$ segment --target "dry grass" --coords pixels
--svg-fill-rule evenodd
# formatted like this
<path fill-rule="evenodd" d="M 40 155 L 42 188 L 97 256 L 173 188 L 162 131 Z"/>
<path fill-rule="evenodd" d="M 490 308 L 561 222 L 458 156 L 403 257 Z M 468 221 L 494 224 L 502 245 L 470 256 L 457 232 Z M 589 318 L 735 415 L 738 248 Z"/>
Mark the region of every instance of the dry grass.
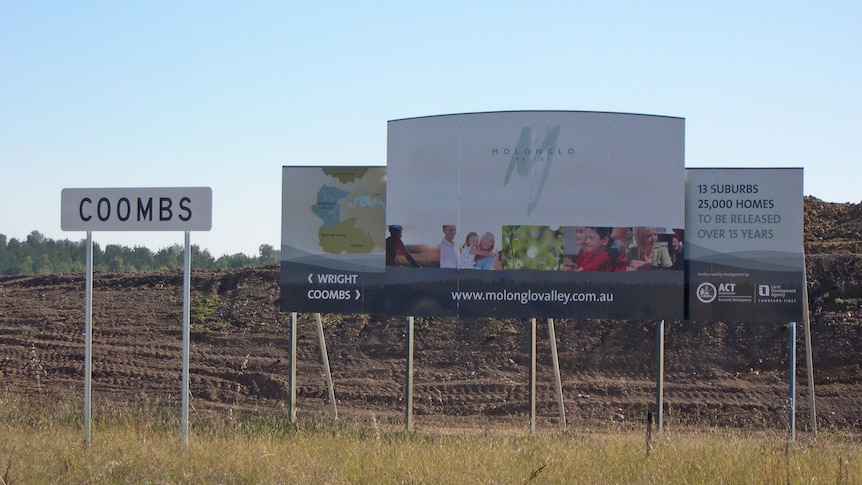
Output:
<path fill-rule="evenodd" d="M 79 408 L 68 404 L 32 404 L 7 394 L 0 396 L 0 484 L 63 483 L 440 483 L 520 484 L 525 483 L 718 483 L 743 484 L 828 483 L 849 484 L 862 482 L 862 446 L 857 437 L 834 434 L 823 436 L 815 443 L 801 439 L 789 446 L 783 435 L 747 434 L 736 431 L 703 430 L 666 431 L 647 454 L 645 435 L 632 432 L 541 432 L 531 436 L 526 432 L 437 433 L 424 431 L 409 434 L 399 430 L 379 428 L 373 421 L 304 421 L 291 425 L 283 414 L 197 417 L 192 421 L 188 452 L 182 451 L 177 408 L 157 405 L 144 406 L 115 405 L 94 421 L 90 449 L 85 448 Z"/>

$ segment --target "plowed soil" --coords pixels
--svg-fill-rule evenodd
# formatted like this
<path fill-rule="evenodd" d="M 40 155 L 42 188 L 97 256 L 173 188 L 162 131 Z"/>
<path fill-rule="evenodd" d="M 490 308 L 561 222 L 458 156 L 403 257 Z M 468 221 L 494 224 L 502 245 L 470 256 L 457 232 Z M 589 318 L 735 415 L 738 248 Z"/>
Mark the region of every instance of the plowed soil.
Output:
<path fill-rule="evenodd" d="M 279 311 L 278 267 L 221 271 L 193 271 L 191 295 L 191 416 L 217 413 L 286 413 L 289 394 L 289 316 Z M 714 426 L 765 429 L 786 429 L 789 417 L 789 327 L 786 323 L 762 324 L 687 322 L 665 322 L 664 422 L 668 426 Z M 418 427 L 484 427 L 529 425 L 530 325 L 529 320 L 417 318 L 415 322 L 414 424 Z M 93 384 L 94 414 L 115 403 L 160 403 L 179 406 L 181 389 L 182 321 L 182 272 L 95 274 L 93 300 Z M 862 211 L 857 204 L 829 204 L 810 197 L 805 199 L 805 228 L 816 405 L 818 428 L 862 432 L 862 324 L 859 313 L 862 284 L 859 249 L 862 244 Z M 35 399 L 83 401 L 85 279 L 83 274 L 0 276 L 0 383 L 4 392 Z M 656 321 L 555 320 L 554 325 L 568 426 L 583 429 L 642 426 L 656 399 Z M 376 315 L 323 315 L 323 326 L 339 418 L 373 419 L 394 424 L 405 422 L 406 320 Z M 300 313 L 298 326 L 297 415 L 326 418 L 331 412 L 314 315 Z M 560 414 L 555 391 L 548 322 L 538 321 L 537 409 L 540 427 L 557 427 Z M 803 333 L 799 325 L 797 344 L 797 430 L 809 430 L 808 384 Z"/>

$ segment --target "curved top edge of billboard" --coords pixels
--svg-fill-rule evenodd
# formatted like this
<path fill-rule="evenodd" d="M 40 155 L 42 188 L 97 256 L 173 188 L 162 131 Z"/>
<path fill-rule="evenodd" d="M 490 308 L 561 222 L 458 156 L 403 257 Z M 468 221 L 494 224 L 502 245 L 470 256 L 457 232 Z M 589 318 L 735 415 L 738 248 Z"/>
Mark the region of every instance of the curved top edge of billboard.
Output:
<path fill-rule="evenodd" d="M 402 121 L 441 117 L 454 116 L 485 115 L 491 114 L 522 113 L 568 113 L 591 114 L 619 115 L 632 116 L 638 116 L 684 120 L 684 117 L 652 114 L 623 112 L 603 111 L 575 110 L 503 110 L 501 111 L 486 111 L 470 112 L 454 113 L 431 115 L 411 117 L 388 120 L 389 123 Z"/>
<path fill-rule="evenodd" d="M 691 170 L 718 171 L 728 171 L 732 170 L 741 171 L 763 171 L 765 167 L 686 167 L 686 171 Z M 796 167 L 789 166 L 785 167 L 768 167 L 767 170 L 803 170 L 803 167 Z"/>
<path fill-rule="evenodd" d="M 293 164 L 289 164 L 282 165 L 282 168 L 300 168 L 319 169 L 342 168 L 350 169 L 357 168 L 355 169 L 370 168 L 386 168 L 386 164 L 377 164 L 379 165 L 358 163 L 354 165 L 350 165 L 348 161 L 345 163 L 338 163 L 330 165 L 323 165 Z"/>

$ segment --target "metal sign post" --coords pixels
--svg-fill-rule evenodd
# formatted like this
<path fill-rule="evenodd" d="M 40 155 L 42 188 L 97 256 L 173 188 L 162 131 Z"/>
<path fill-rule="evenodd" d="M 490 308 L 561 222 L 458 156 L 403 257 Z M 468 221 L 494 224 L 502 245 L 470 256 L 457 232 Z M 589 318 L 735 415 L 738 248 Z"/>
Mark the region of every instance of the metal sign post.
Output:
<path fill-rule="evenodd" d="M 289 423 L 296 423 L 296 378 L 297 356 L 297 344 L 296 340 L 297 334 L 297 312 L 289 312 L 289 368 L 288 385 L 289 389 L 288 410 Z"/>
<path fill-rule="evenodd" d="M 817 435 L 816 408 L 814 390 L 814 378 L 811 335 L 811 327 L 807 283 L 803 288 L 803 327 L 805 346 L 808 393 L 810 412 L 810 426 L 813 437 L 816 441 Z"/>
<path fill-rule="evenodd" d="M 414 316 L 407 316 L 406 360 L 406 374 L 405 391 L 406 411 L 405 425 L 407 431 L 413 431 L 413 383 L 414 371 L 413 362 L 414 340 Z"/>
<path fill-rule="evenodd" d="M 791 441 L 795 439 L 795 421 L 796 399 L 796 322 L 790 322 L 789 327 L 790 332 L 789 353 L 790 369 L 789 384 L 789 417 L 790 439 Z"/>
<path fill-rule="evenodd" d="M 84 434 L 86 447 L 89 448 L 91 440 L 92 380 L 92 304 L 93 282 L 93 249 L 92 232 L 87 230 L 86 267 L 85 300 L 85 368 L 84 372 L 85 376 L 84 395 Z"/>
<path fill-rule="evenodd" d="M 333 415 L 333 419 L 337 419 L 338 415 L 334 391 L 334 387 L 332 378 L 328 356 L 322 322 L 321 313 L 315 313 L 318 334 L 322 360 L 324 369 L 329 398 Z"/>
<path fill-rule="evenodd" d="M 298 312 L 289 312 L 289 365 L 288 386 L 289 390 L 288 395 L 288 413 L 290 422 L 295 424 L 297 411 L 296 394 L 297 352 L 297 342 Z M 321 354 L 329 398 L 333 415 L 333 419 L 337 419 L 338 415 L 333 383 L 323 329 L 321 314 L 315 313 L 316 322 Z"/>
<path fill-rule="evenodd" d="M 567 425 L 561 380 L 561 375 L 555 333 L 554 319 L 551 318 L 547 319 L 553 365 L 555 389 L 557 396 L 560 425 L 563 430 L 566 430 Z"/>
<path fill-rule="evenodd" d="M 657 324 L 656 349 L 656 400 L 656 412 L 655 421 L 658 436 L 661 436 L 663 425 L 663 394 L 664 372 L 664 320 L 660 320 Z"/>
<path fill-rule="evenodd" d="M 87 448 L 91 443 L 92 388 L 92 307 L 93 285 L 93 248 L 92 231 L 185 231 L 183 309 L 182 392 L 182 444 L 184 450 L 188 451 L 189 361 L 190 272 L 191 261 L 190 230 L 209 231 L 212 225 L 212 190 L 208 187 L 186 187 L 182 188 L 68 188 L 61 191 L 61 229 L 65 231 L 84 230 L 87 234 L 85 310 L 84 421 L 84 438 Z"/>
<path fill-rule="evenodd" d="M 537 318 L 530 318 L 530 388 L 529 386 L 530 413 L 529 429 L 531 434 L 535 433 L 536 426 L 536 402 L 537 398 L 536 393 L 536 381 L 537 367 L 536 362 L 537 356 L 536 345 L 537 339 L 536 334 L 537 322 Z"/>
<path fill-rule="evenodd" d="M 188 451 L 189 419 L 189 375 L 190 331 L 190 260 L 190 233 L 186 230 L 185 235 L 184 270 L 183 305 L 183 315 L 182 332 L 183 336 L 182 355 L 182 443 L 184 451 Z"/>

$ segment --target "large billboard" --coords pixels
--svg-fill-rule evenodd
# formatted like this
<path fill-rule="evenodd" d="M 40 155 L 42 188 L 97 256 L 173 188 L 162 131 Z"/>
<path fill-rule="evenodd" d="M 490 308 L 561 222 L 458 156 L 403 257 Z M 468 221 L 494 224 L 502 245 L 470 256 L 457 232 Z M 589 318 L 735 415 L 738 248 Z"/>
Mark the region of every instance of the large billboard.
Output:
<path fill-rule="evenodd" d="M 796 321 L 802 318 L 805 277 L 803 239 L 803 172 L 801 168 L 765 168 L 751 169 L 691 168 L 686 170 L 686 246 L 688 307 L 685 316 L 691 320 L 764 322 Z"/>
<path fill-rule="evenodd" d="M 387 188 L 387 222 L 386 311 L 391 315 L 680 319 L 683 315 L 684 279 L 681 250 L 685 217 L 684 118 L 614 113 L 556 111 L 514 111 L 422 117 L 388 122 Z"/>
<path fill-rule="evenodd" d="M 378 166 L 369 167 L 351 166 L 295 166 L 283 168 L 281 267 L 280 275 L 281 297 L 280 307 L 284 311 L 341 313 L 384 313 L 383 289 L 385 264 L 386 168 Z"/>

